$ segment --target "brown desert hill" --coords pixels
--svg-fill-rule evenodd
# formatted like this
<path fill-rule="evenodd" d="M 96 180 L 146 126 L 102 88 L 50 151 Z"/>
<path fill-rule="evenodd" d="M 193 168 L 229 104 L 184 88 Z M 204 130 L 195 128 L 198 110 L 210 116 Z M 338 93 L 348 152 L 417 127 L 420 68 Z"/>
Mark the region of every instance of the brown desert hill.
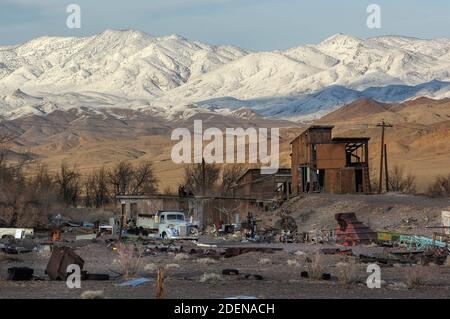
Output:
<path fill-rule="evenodd" d="M 173 164 L 171 157 L 171 148 L 177 142 L 170 139 L 171 132 L 175 128 L 184 127 L 192 130 L 194 119 L 202 119 L 204 128 L 217 127 L 222 130 L 228 127 L 234 128 L 263 127 L 279 127 L 281 132 L 280 161 L 282 167 L 290 167 L 290 142 L 306 127 L 288 121 L 262 117 L 245 108 L 225 113 L 198 112 L 192 116 L 183 115 L 175 119 L 168 120 L 155 114 L 127 109 L 117 109 L 106 111 L 97 111 L 73 109 L 65 112 L 55 111 L 45 116 L 34 115 L 9 121 L 3 122 L 1 127 L 2 133 L 6 131 L 16 137 L 12 146 L 13 154 L 27 153 L 27 157 L 38 159 L 55 172 L 63 161 L 76 166 L 86 175 L 94 168 L 110 167 L 123 160 L 128 160 L 135 164 L 146 159 L 152 161 L 159 179 L 161 190 L 170 185 L 174 190 L 183 179 L 184 165 Z M 450 174 L 450 99 L 436 100 L 425 98 L 395 104 L 383 103 L 368 99 L 361 99 L 347 105 L 323 117 L 317 123 L 335 125 L 334 136 L 364 136 L 371 137 L 369 145 L 372 175 L 377 177 L 380 149 L 380 128 L 376 126 L 383 119 L 394 126 L 386 130 L 386 143 L 388 147 L 389 166 L 401 165 L 408 172 L 416 176 L 420 192 L 425 190 L 428 184 L 432 182 L 436 176 Z"/>
<path fill-rule="evenodd" d="M 357 108 L 365 108 L 366 102 L 372 110 L 375 102 L 368 100 L 359 100 L 355 103 L 343 107 L 317 121 L 321 124 L 335 124 L 334 136 L 364 136 L 371 137 L 369 145 L 371 170 L 374 176 L 378 176 L 377 172 L 379 164 L 381 129 L 376 125 L 383 120 L 394 126 L 386 129 L 385 141 L 388 149 L 389 167 L 401 166 L 409 173 L 416 176 L 419 191 L 424 191 L 429 184 L 439 175 L 446 175 L 450 173 L 450 123 L 450 99 L 435 100 L 424 97 L 396 104 L 382 103 L 384 111 L 378 108 L 378 112 L 369 113 L 365 111 L 360 112 Z"/>
<path fill-rule="evenodd" d="M 177 141 L 171 141 L 171 131 L 176 128 L 187 128 L 192 132 L 194 120 L 203 120 L 203 129 L 210 127 L 217 127 L 225 132 L 225 128 L 276 127 L 281 129 L 281 141 L 280 150 L 282 154 L 281 163 L 285 166 L 289 166 L 289 141 L 295 137 L 299 125 L 288 121 L 262 117 L 250 110 L 243 108 L 223 114 L 207 112 L 201 112 L 188 117 L 184 114 L 176 119 L 168 120 L 152 113 L 123 109 L 112 109 L 107 112 L 73 109 L 65 112 L 61 111 L 55 111 L 45 116 L 32 115 L 3 123 L 2 129 L 8 128 L 8 134 L 15 137 L 12 147 L 16 153 L 28 152 L 36 159 L 48 166 L 51 171 L 57 171 L 62 162 L 77 166 L 85 176 L 93 170 L 102 167 L 110 167 L 121 161 L 129 161 L 134 164 L 147 160 L 152 161 L 158 178 L 160 182 L 159 187 L 162 191 L 169 185 L 174 191 L 183 178 L 184 165 L 178 165 L 172 162 L 171 155 L 171 148 Z"/>
<path fill-rule="evenodd" d="M 349 120 L 355 118 L 369 116 L 377 113 L 388 112 L 392 105 L 383 103 L 370 99 L 366 98 L 362 98 L 342 107 L 337 110 L 326 115 L 320 119 L 320 122 L 331 122 L 343 120 Z"/>

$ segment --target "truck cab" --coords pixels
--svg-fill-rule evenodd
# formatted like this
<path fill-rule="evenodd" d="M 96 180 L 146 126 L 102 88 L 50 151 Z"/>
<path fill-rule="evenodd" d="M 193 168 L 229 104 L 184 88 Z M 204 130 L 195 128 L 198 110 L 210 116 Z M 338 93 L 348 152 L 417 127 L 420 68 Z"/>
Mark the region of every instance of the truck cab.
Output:
<path fill-rule="evenodd" d="M 178 211 L 159 211 L 155 214 L 139 214 L 137 217 L 136 226 L 146 229 L 153 233 L 157 233 L 160 238 L 167 239 L 194 239 L 198 238 L 198 223 L 194 223 L 186 220 L 184 212 Z"/>

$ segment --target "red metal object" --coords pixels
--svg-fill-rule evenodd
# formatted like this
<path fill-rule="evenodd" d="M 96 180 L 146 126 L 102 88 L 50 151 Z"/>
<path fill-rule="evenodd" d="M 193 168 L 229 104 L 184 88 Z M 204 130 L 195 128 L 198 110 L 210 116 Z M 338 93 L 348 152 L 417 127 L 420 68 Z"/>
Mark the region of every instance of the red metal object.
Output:
<path fill-rule="evenodd" d="M 340 213 L 335 215 L 335 219 L 336 219 L 339 225 L 335 230 L 336 242 L 345 246 L 353 246 L 361 244 L 368 244 L 372 242 L 377 240 L 377 233 L 375 232 L 366 225 L 358 220 L 355 213 Z"/>

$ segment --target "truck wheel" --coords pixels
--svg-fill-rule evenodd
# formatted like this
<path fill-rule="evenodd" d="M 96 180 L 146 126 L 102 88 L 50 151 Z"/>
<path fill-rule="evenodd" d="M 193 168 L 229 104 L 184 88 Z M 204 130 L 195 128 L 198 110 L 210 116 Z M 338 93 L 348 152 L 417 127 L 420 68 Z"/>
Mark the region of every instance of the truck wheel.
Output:
<path fill-rule="evenodd" d="M 164 240 L 165 238 L 166 240 L 167 236 L 166 232 L 163 232 L 161 236 Z"/>

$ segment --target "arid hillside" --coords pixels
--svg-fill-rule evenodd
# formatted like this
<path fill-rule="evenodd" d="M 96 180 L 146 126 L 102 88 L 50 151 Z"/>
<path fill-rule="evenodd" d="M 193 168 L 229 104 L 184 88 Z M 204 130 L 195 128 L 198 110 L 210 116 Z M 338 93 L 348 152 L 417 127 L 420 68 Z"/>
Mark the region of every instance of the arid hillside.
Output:
<path fill-rule="evenodd" d="M 389 167 L 398 166 L 403 167 L 406 172 L 416 176 L 419 191 L 424 190 L 434 179 L 438 175 L 446 175 L 450 173 L 450 99 L 436 100 L 425 98 L 420 98 L 398 104 L 387 104 L 365 99 L 358 100 L 335 111 L 322 118 L 318 123 L 335 125 L 335 135 L 342 136 L 366 136 L 371 137 L 370 144 L 370 164 L 375 177 L 378 170 L 379 163 L 381 128 L 375 126 L 383 120 L 394 127 L 386 129 L 385 141 L 387 145 L 389 162 Z"/>
<path fill-rule="evenodd" d="M 183 178 L 183 165 L 175 165 L 171 159 L 171 149 L 175 142 L 170 140 L 170 134 L 174 128 L 181 127 L 192 129 L 194 119 L 203 119 L 203 128 L 217 127 L 223 130 L 228 127 L 281 127 L 281 166 L 290 167 L 290 142 L 304 127 L 291 122 L 261 117 L 247 109 L 240 109 L 231 114 L 221 114 L 200 113 L 190 117 L 168 121 L 153 114 L 127 110 L 116 110 L 112 112 L 97 112 L 73 110 L 65 111 L 56 111 L 46 116 L 33 115 L 2 123 L 2 133 L 13 137 L 10 154 L 16 160 L 20 158 L 33 159 L 43 162 L 52 170 L 57 170 L 62 161 L 75 165 L 86 175 L 93 169 L 104 166 L 109 167 L 124 159 L 135 163 L 145 160 L 152 160 L 160 182 L 159 186 L 161 190 L 168 187 L 176 188 Z M 321 124 L 334 124 L 334 136 L 370 136 L 370 162 L 373 176 L 377 176 L 379 161 L 381 128 L 375 126 L 383 119 L 394 127 L 386 129 L 386 140 L 390 167 L 397 165 L 403 167 L 406 172 L 416 176 L 419 191 L 424 191 L 437 175 L 450 174 L 450 99 L 438 100 L 421 98 L 398 104 L 386 104 L 367 99 L 360 99 L 327 115 L 317 122 Z"/>

